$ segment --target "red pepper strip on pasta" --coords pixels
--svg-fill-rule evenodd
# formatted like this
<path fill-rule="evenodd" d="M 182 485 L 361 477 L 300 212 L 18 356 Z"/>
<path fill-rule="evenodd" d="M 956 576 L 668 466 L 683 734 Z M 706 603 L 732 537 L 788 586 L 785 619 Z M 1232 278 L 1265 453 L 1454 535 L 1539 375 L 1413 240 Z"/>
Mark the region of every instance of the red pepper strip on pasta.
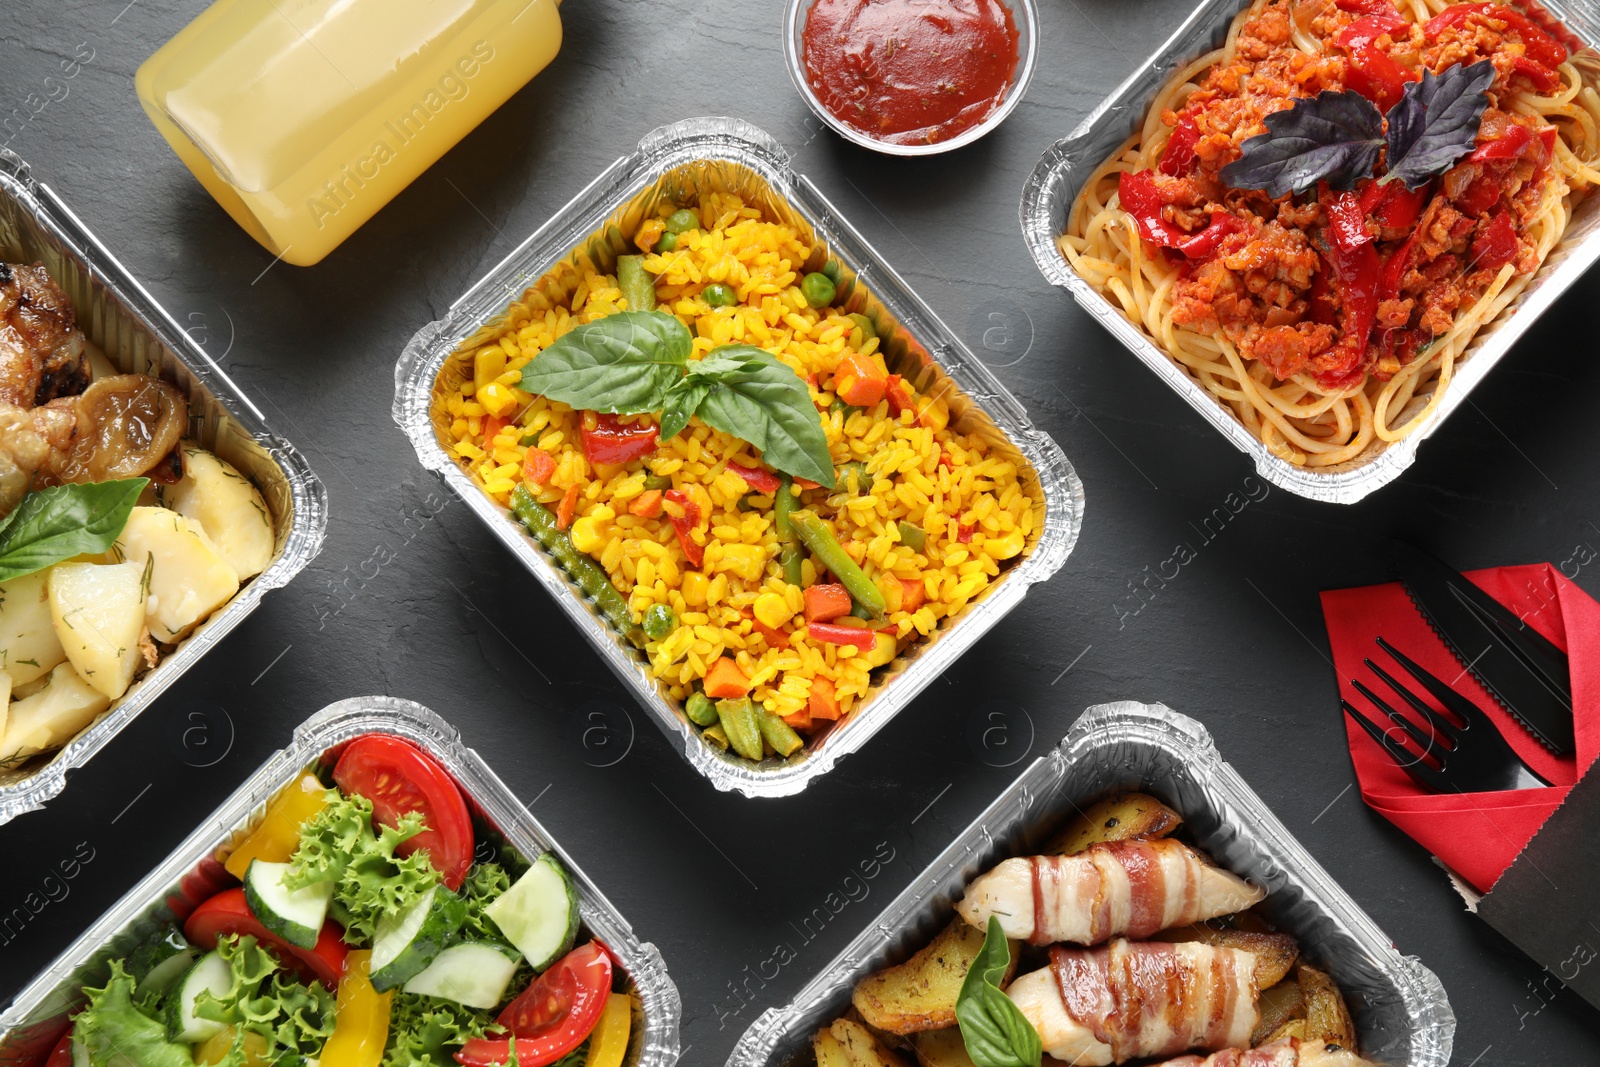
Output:
<path fill-rule="evenodd" d="M 1325 257 L 1332 269 L 1341 311 L 1341 337 L 1335 350 L 1342 355 L 1341 362 L 1317 374 L 1318 384 L 1327 390 L 1341 388 L 1363 373 L 1368 341 L 1376 316 L 1382 267 L 1357 196 L 1352 191 L 1336 195 L 1328 204 L 1329 224 L 1326 231 Z"/>
<path fill-rule="evenodd" d="M 1513 71 L 1528 78 L 1535 89 L 1545 93 L 1553 92 L 1561 88 L 1561 81 L 1555 71 L 1525 56 L 1518 56 L 1513 61 Z"/>
<path fill-rule="evenodd" d="M 1143 238 L 1159 246 L 1174 249 L 1191 259 L 1203 258 L 1214 252 L 1226 236 L 1241 229 L 1243 225 L 1238 218 L 1224 211 L 1213 211 L 1210 224 L 1192 235 L 1161 217 L 1164 204 L 1150 171 L 1123 172 L 1119 178 L 1119 197 L 1122 207 L 1132 215 Z"/>
<path fill-rule="evenodd" d="M 1371 216 L 1384 227 L 1390 229 L 1407 229 L 1415 223 L 1422 209 L 1430 198 L 1431 183 L 1416 190 L 1408 190 L 1401 182 L 1381 183 L 1374 181 L 1366 185 L 1361 192 L 1360 207 L 1364 213 Z"/>
<path fill-rule="evenodd" d="M 1429 39 L 1436 38 L 1446 29 L 1461 25 L 1472 15 L 1478 15 L 1503 24 L 1521 39 L 1528 57 L 1548 68 L 1554 68 L 1567 60 L 1567 50 L 1559 41 L 1518 11 L 1493 1 L 1453 5 L 1427 22 L 1423 31 Z"/>
<path fill-rule="evenodd" d="M 1393 14 L 1395 9 L 1391 0 L 1336 0 L 1335 7 L 1340 10 L 1349 13 L 1370 15 L 1383 14 Z"/>
<path fill-rule="evenodd" d="M 1351 54 L 1345 80 L 1349 87 L 1374 102 L 1386 111 L 1402 98 L 1406 83 L 1418 80 L 1418 75 L 1404 68 L 1376 43 L 1378 38 L 1401 31 L 1410 24 L 1392 13 L 1366 15 L 1347 26 L 1338 36 L 1336 43 Z"/>
<path fill-rule="evenodd" d="M 1174 129 L 1169 139 L 1158 167 L 1162 173 L 1172 176 L 1182 176 L 1190 170 L 1196 159 L 1195 146 L 1199 138 L 1199 132 L 1192 116 L 1185 115 Z"/>
<path fill-rule="evenodd" d="M 1478 163 L 1490 161 L 1516 159 L 1522 155 L 1535 138 L 1533 132 L 1528 126 L 1518 123 L 1513 123 L 1507 127 L 1502 135 L 1479 146 L 1467 158 L 1469 162 Z"/>
<path fill-rule="evenodd" d="M 1502 206 L 1479 230 L 1471 245 L 1471 252 L 1474 263 L 1478 267 L 1495 270 L 1515 259 L 1519 248 L 1519 244 L 1509 211 Z"/>

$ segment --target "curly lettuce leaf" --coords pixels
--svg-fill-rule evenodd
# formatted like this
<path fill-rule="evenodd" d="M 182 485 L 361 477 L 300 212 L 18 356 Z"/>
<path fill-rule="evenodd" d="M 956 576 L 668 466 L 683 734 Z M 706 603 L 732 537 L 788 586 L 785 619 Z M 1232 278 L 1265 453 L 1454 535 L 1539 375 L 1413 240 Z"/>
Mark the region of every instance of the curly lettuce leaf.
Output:
<path fill-rule="evenodd" d="M 442 880 L 424 849 L 403 857 L 395 855 L 399 846 L 425 829 L 420 813 L 407 813 L 396 826 L 374 831 L 371 801 L 357 795 L 333 795 L 328 804 L 301 827 L 300 841 L 284 880 L 292 890 L 327 881 L 335 882 L 332 911 L 344 927 L 344 939 L 350 944 L 371 944 L 379 918 L 410 907 Z"/>
<path fill-rule="evenodd" d="M 279 967 L 275 959 L 249 935 L 220 937 L 216 949 L 232 969 L 232 985 L 221 998 L 205 991 L 195 1000 L 195 1015 L 234 1026 L 233 1043 L 218 1067 L 245 1067 L 247 1062 L 281 1063 L 287 1058 L 314 1058 L 333 1031 L 336 1016 L 334 996 L 319 984 L 303 985 Z"/>
<path fill-rule="evenodd" d="M 105 986 L 99 989 L 85 988 L 89 1003 L 74 1019 L 74 1037 L 82 1046 L 92 1067 L 195 1067 L 188 1046 L 167 1041 L 165 1025 L 140 1010 L 133 1001 L 136 984 L 118 959 L 110 964 L 110 975 Z"/>
<path fill-rule="evenodd" d="M 470 1039 L 502 1033 L 502 1029 L 488 1013 L 445 1000 L 396 990 L 391 1004 L 389 1034 L 380 1067 L 456 1067 L 452 1053 Z"/>
<path fill-rule="evenodd" d="M 459 891 L 466 904 L 466 917 L 459 935 L 460 940 L 487 940 L 505 942 L 505 937 L 486 913 L 486 907 L 511 887 L 512 880 L 503 867 L 495 863 L 477 863 L 470 869 Z"/>

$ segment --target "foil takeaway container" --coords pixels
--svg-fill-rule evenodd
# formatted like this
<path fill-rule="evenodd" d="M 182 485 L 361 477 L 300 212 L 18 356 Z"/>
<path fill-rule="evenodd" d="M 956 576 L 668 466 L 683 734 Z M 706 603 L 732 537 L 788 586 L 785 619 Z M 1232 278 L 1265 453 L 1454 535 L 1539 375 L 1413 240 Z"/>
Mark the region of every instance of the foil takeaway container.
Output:
<path fill-rule="evenodd" d="M 0 262 L 43 263 L 76 308 L 78 327 L 119 372 L 151 375 L 178 387 L 188 399 L 191 420 L 185 435 L 239 470 L 261 491 L 271 513 L 275 537 L 273 558 L 265 570 L 252 579 L 65 747 L 0 771 L 0 824 L 41 806 L 64 789 L 68 770 L 81 766 L 257 606 L 266 591 L 284 586 L 320 552 L 327 527 L 327 491 L 297 449 L 269 428 L 264 417 L 214 361 L 173 320 L 49 188 L 32 177 L 26 164 L 12 153 L 0 150 Z"/>
<path fill-rule="evenodd" d="M 902 961 L 929 942 L 952 918 L 954 905 L 974 878 L 1007 857 L 1030 854 L 1081 808 L 1109 793 L 1137 789 L 1154 795 L 1183 815 L 1186 833 L 1221 866 L 1246 877 L 1270 893 L 1260 909 L 1276 927 L 1298 938 L 1305 959 L 1331 974 L 1346 997 L 1359 1032 L 1362 1056 L 1393 1067 L 1447 1067 L 1456 1023 L 1440 980 L 1416 959 L 1401 955 L 1384 933 L 1308 853 L 1220 755 L 1203 725 L 1162 705 L 1126 701 L 1092 707 L 1075 723 L 1058 747 L 1036 761 L 785 1007 L 768 1010 L 745 1031 L 727 1062 L 730 1067 L 773 1067 L 810 1062 L 811 1035 L 849 1009 L 852 989 L 863 976 Z"/>
<path fill-rule="evenodd" d="M 546 850 L 557 853 L 577 890 L 584 936 L 598 937 L 610 950 L 626 976 L 636 1004 L 625 1067 L 669 1067 L 678 1060 L 681 1005 L 679 994 L 655 945 L 640 942 L 625 919 L 473 749 L 434 712 L 413 702 L 380 695 L 346 699 L 324 708 L 296 729 L 291 745 L 269 757 L 231 797 L 198 824 L 197 829 L 24 988 L 0 1017 L 0 1063 L 8 1067 L 40 1067 L 69 1024 L 69 1015 L 84 1003 L 81 987 L 104 985 L 110 960 L 124 956 L 169 922 L 179 922 L 216 890 L 236 882 L 221 863 L 265 815 L 270 800 L 299 774 L 330 759 L 345 742 L 370 733 L 389 734 L 417 745 L 451 774 L 466 800 L 479 844 L 492 843 L 503 858 L 531 862 Z"/>
<path fill-rule="evenodd" d="M 1165 350 L 1073 270 L 1057 245 L 1084 182 L 1143 125 L 1152 99 L 1177 71 L 1223 43 L 1233 19 L 1251 0 L 1204 0 L 1163 45 L 1070 133 L 1046 150 L 1025 183 L 1020 205 L 1020 220 L 1025 242 L 1046 280 L 1072 294 L 1077 302 L 1252 461 L 1259 476 L 1299 496 L 1327 502 L 1352 504 L 1399 477 L 1414 461 L 1419 447 L 1480 383 L 1535 320 L 1600 257 L 1600 195 L 1590 195 L 1579 206 L 1563 236 L 1533 280 L 1493 323 L 1481 329 L 1457 364 L 1445 396 L 1422 425 L 1394 444 L 1377 441 L 1348 462 L 1322 469 L 1300 467 L 1276 455 L 1167 354 Z M 1600 13 L 1590 0 L 1545 0 L 1543 7 L 1588 46 L 1578 59 L 1591 84 L 1600 85 Z"/>
<path fill-rule="evenodd" d="M 752 797 L 796 794 L 867 740 L 1023 598 L 1029 587 L 1059 571 L 1079 535 L 1084 502 L 1082 485 L 1057 443 L 1033 424 L 1012 395 L 804 176 L 794 171 L 784 150 L 765 132 L 735 118 L 699 118 L 656 129 L 643 139 L 634 153 L 617 161 L 454 304 L 445 317 L 424 327 L 410 340 L 397 364 L 394 417 L 410 438 L 424 466 L 438 473 L 550 593 L 695 768 L 717 787 Z M 1035 499 L 1036 523 L 1019 561 L 959 615 L 888 666 L 855 713 L 788 759 L 752 761 L 704 743 L 679 706 L 649 674 L 647 660 L 608 624 L 560 567 L 497 502 L 484 493 L 448 450 L 450 421 L 444 402 L 472 374 L 471 353 L 501 324 L 510 305 L 532 290 L 553 305 L 569 298 L 587 269 L 610 272 L 641 222 L 663 201 L 678 203 L 702 191 L 733 191 L 814 242 L 813 260 L 798 269 L 836 272 L 839 304 L 873 320 L 890 373 L 902 374 L 921 395 L 937 395 L 949 402 L 953 428 L 982 435 L 992 450 L 1014 462 Z"/>

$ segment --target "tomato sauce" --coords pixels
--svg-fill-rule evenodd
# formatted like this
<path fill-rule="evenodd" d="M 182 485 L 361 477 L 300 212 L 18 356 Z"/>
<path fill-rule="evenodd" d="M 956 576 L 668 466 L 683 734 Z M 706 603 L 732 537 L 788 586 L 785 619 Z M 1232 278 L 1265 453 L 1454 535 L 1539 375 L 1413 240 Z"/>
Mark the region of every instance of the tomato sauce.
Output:
<path fill-rule="evenodd" d="M 810 9 L 803 34 L 803 61 L 810 86 L 830 114 L 870 137 L 893 144 L 921 144 L 949 140 L 979 123 L 1001 104 L 1015 75 L 1018 58 L 1018 33 L 1009 10 L 1001 0 L 818 0 Z"/>

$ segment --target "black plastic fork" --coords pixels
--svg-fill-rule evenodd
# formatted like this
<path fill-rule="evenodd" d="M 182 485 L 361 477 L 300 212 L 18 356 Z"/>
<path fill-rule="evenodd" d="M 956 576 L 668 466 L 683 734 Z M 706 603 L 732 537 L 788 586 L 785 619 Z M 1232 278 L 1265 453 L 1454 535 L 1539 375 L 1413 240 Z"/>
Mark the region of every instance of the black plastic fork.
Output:
<path fill-rule="evenodd" d="M 1456 691 L 1379 637 L 1376 643 L 1458 721 L 1440 714 L 1371 659 L 1363 662 L 1420 717 L 1425 726 L 1398 711 L 1359 680 L 1352 680 L 1352 686 L 1384 714 L 1420 752 L 1414 751 L 1390 729 L 1384 729 L 1343 698 L 1340 705 L 1387 754 L 1421 786 L 1435 792 L 1479 792 L 1538 787 L 1550 784 L 1525 764 L 1506 741 L 1490 718 L 1470 699 Z"/>

